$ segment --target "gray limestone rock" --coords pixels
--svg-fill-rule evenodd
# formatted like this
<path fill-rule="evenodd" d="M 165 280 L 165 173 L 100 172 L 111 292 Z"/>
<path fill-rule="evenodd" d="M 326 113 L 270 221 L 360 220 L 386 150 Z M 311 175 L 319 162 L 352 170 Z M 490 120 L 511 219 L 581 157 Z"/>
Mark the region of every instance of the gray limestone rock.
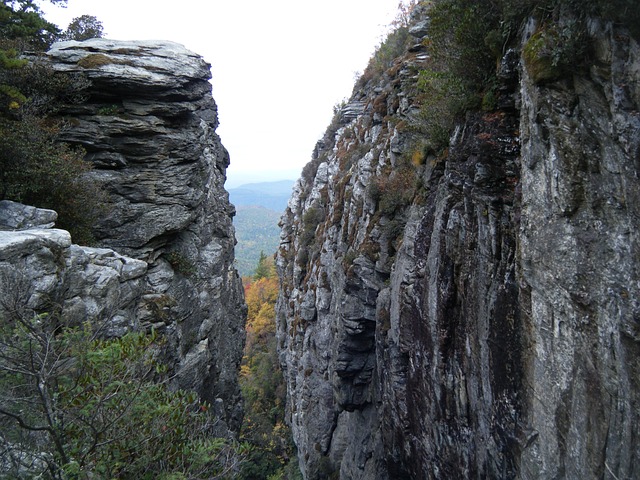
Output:
<path fill-rule="evenodd" d="M 425 58 L 409 52 L 395 73 L 356 89 L 340 125 L 329 130 L 297 184 L 282 221 L 281 247 L 277 259 L 282 286 L 277 308 L 278 347 L 287 382 L 289 418 L 305 479 L 597 478 L 616 479 L 640 477 L 639 420 L 636 407 L 640 401 L 640 326 L 638 259 L 640 124 L 640 48 L 634 39 L 614 27 L 594 21 L 588 24 L 594 55 L 592 68 L 558 81 L 536 84 L 529 76 L 518 49 L 509 49 L 498 67 L 497 112 L 469 114 L 455 130 L 446 156 L 426 155 L 420 165 L 406 166 L 422 140 L 398 125 L 411 124 L 418 105 L 411 75 Z M 428 19 L 418 19 L 411 31 L 418 35 L 428 32 Z"/>
<path fill-rule="evenodd" d="M 32 308 L 46 308 L 46 301 L 55 300 L 72 321 L 103 322 L 105 335 L 120 335 L 130 329 L 155 329 L 167 338 L 164 354 L 174 386 L 194 390 L 221 413 L 219 435 L 238 431 L 242 416 L 242 403 L 237 377 L 243 349 L 246 309 L 241 281 L 234 267 L 234 231 L 231 217 L 234 211 L 224 187 L 229 156 L 216 133 L 217 113 L 209 82 L 210 66 L 198 55 L 173 42 L 138 42 L 95 39 L 82 42 L 55 43 L 47 55 L 54 71 L 82 74 L 91 81 L 82 104 L 68 105 L 60 112 L 69 127 L 62 133 L 63 140 L 83 147 L 95 169 L 90 173 L 106 193 L 105 212 L 93 229 L 97 244 L 94 248 L 72 245 L 68 233 L 58 230 L 31 229 L 19 232 L 0 232 L 0 262 L 31 285 L 29 295 Z M 20 222 L 2 204 L 0 218 L 13 229 L 53 222 L 55 211 L 48 216 L 25 214 Z"/>
<path fill-rule="evenodd" d="M 1 303 L 4 307 L 21 303 L 23 307 L 36 312 L 47 312 L 55 305 L 70 325 L 79 325 L 88 321 L 105 336 L 121 335 L 129 330 L 137 328 L 136 308 L 137 302 L 145 287 L 144 276 L 147 266 L 145 262 L 122 256 L 111 250 L 72 246 L 69 232 L 56 229 L 29 229 L 18 231 L 0 231 L 0 259 Z"/>
<path fill-rule="evenodd" d="M 637 266 L 639 205 L 638 166 L 640 139 L 640 90 L 629 89 L 625 102 L 618 102 L 616 93 L 620 85 L 640 85 L 640 49 L 635 41 L 605 25 L 594 25 L 592 32 L 596 57 L 589 73 L 546 86 L 535 85 L 526 72 L 521 81 L 522 103 L 521 115 L 523 156 L 527 164 L 522 170 L 522 219 L 519 238 L 520 244 L 521 285 L 527 317 L 528 343 L 535 353 L 529 360 L 525 380 L 537 393 L 528 400 L 526 425 L 538 435 L 522 455 L 523 478 L 559 477 L 564 478 L 633 478 L 639 475 L 640 448 L 637 443 L 640 421 L 637 409 L 630 407 L 640 401 L 639 287 Z"/>
<path fill-rule="evenodd" d="M 36 208 L 7 200 L 2 200 L 0 203 L 0 229 L 5 230 L 21 230 L 33 228 L 50 228 L 54 226 L 57 219 L 57 214 L 54 210 Z"/>

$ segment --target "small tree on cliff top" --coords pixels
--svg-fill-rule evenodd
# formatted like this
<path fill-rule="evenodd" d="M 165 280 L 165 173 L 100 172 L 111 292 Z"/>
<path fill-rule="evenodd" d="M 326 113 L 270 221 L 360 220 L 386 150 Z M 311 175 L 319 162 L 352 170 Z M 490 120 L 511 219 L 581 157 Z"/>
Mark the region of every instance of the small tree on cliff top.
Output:
<path fill-rule="evenodd" d="M 103 25 L 95 16 L 87 15 L 83 15 L 73 19 L 67 28 L 67 30 L 62 34 L 61 38 L 65 40 L 72 40 L 81 41 L 93 38 L 102 38 L 104 33 L 103 29 Z"/>

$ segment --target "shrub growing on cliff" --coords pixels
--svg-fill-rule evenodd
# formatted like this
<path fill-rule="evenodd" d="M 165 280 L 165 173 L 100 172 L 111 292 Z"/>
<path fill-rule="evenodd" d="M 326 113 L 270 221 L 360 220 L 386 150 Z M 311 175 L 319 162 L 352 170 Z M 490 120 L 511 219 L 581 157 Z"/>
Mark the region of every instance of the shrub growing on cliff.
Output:
<path fill-rule="evenodd" d="M 300 238 L 300 248 L 309 248 L 314 242 L 317 228 L 324 219 L 325 221 L 325 212 L 323 207 L 314 205 L 306 210 L 302 218 L 302 232 Z"/>
<path fill-rule="evenodd" d="M 0 199 L 8 199 L 56 210 L 59 215 L 58 227 L 70 230 L 76 243 L 92 243 L 91 227 L 102 203 L 99 187 L 86 175 L 91 166 L 83 161 L 83 151 L 58 142 L 57 138 L 63 123 L 52 118 L 62 104 L 77 102 L 83 98 L 83 90 L 89 83 L 84 77 L 56 73 L 44 62 L 33 60 L 27 62 L 18 58 L 21 49 L 45 48 L 57 30 L 43 19 L 38 8 L 30 0 L 4 2 L 0 7 L 0 17 L 8 22 L 0 28 Z"/>
<path fill-rule="evenodd" d="M 83 151 L 56 141 L 57 127 L 49 124 L 46 120 L 32 117 L 17 121 L 0 119 L 0 199 L 8 199 L 44 208 L 55 209 L 59 215 L 58 227 L 69 230 L 77 243 L 92 243 L 91 228 L 96 217 L 100 211 L 102 194 L 97 185 L 85 176 L 91 167 L 83 158 Z"/>
<path fill-rule="evenodd" d="M 241 459 L 240 450 L 226 441 L 211 437 L 211 422 L 215 420 L 207 412 L 209 406 L 198 402 L 195 394 L 183 391 L 170 391 L 164 383 L 155 381 L 164 368 L 154 358 L 155 346 L 162 340 L 154 334 L 130 333 L 121 338 L 101 339 L 90 325 L 71 327 L 57 315 L 37 314 L 24 307 L 24 295 L 8 286 L 6 274 L 2 279 L 2 294 L 0 308 L 0 448 L 3 452 L 0 473 L 19 478 L 141 478 L 210 478 L 235 471 Z"/>
<path fill-rule="evenodd" d="M 392 66 L 394 61 L 405 51 L 410 37 L 407 26 L 400 26 L 391 32 L 380 44 L 371 58 L 364 72 L 358 82 L 367 82 L 379 76 Z"/>
<path fill-rule="evenodd" d="M 494 91 L 496 63 L 510 46 L 516 46 L 527 18 L 536 17 L 539 23 L 539 29 L 524 46 L 523 54 L 528 71 L 537 82 L 556 80 L 588 63 L 589 43 L 586 24 L 589 17 L 597 17 L 626 25 L 636 37 L 640 28 L 640 9 L 634 0 L 541 0 L 433 0 L 429 5 L 430 24 L 428 37 L 425 42 L 430 54 L 429 67 L 420 73 L 417 87 L 422 93 L 422 104 L 420 118 L 416 127 L 427 136 L 432 146 L 437 150 L 445 147 L 456 119 L 469 110 L 479 109 L 483 100 L 485 108 L 495 104 Z"/>
<path fill-rule="evenodd" d="M 441 152 L 448 144 L 451 131 L 455 123 L 467 110 L 480 108 L 485 88 L 490 83 L 495 67 L 495 61 L 500 49 L 501 37 L 497 40 L 495 30 L 498 23 L 498 9 L 495 1 L 483 0 L 479 2 L 468 0 L 435 0 L 429 4 L 430 27 L 428 37 L 423 41 L 429 52 L 427 67 L 418 73 L 417 89 L 419 93 L 420 111 L 412 127 L 425 136 L 426 151 Z"/>

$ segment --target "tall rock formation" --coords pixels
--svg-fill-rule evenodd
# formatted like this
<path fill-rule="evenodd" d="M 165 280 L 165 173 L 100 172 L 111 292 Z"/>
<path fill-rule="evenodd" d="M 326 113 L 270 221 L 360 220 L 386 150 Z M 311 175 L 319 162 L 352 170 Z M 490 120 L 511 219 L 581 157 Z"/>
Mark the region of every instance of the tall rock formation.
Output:
<path fill-rule="evenodd" d="M 83 42 L 63 42 L 54 45 L 47 55 L 55 71 L 80 73 L 90 80 L 86 101 L 62 111 L 67 124 L 63 140 L 86 148 L 87 158 L 96 168 L 90 173 L 106 191 L 105 209 L 94 230 L 98 249 L 74 246 L 65 232 L 15 220 L 25 214 L 6 215 L 5 229 L 22 230 L 1 232 L 0 265 L 8 274 L 9 283 L 14 276 L 27 277 L 29 307 L 42 311 L 54 301 L 68 318 L 105 323 L 107 334 L 118 335 L 129 329 L 154 329 L 167 337 L 164 356 L 176 387 L 193 390 L 213 405 L 221 420 L 220 434 L 238 430 L 243 412 L 237 376 L 244 342 L 245 307 L 241 282 L 234 266 L 233 208 L 223 187 L 229 158 L 216 133 L 218 111 L 211 95 L 210 66 L 199 56 L 171 42 L 128 42 L 96 39 Z"/>
<path fill-rule="evenodd" d="M 416 40 L 382 76 L 360 82 L 315 151 L 295 189 L 282 222 L 281 247 L 277 258 L 282 287 L 277 310 L 279 350 L 288 385 L 289 415 L 305 479 L 597 478 L 616 479 L 639 477 L 640 325 L 638 258 L 640 127 L 640 47 L 624 29 L 596 20 L 588 22 L 588 36 L 594 50 L 592 66 L 558 78 L 541 80 L 520 48 L 507 51 L 497 70 L 497 109 L 470 115 L 455 130 L 446 153 L 436 154 L 419 130 L 421 98 L 416 87 L 417 75 L 429 57 L 422 42 L 428 31 L 428 20 L 421 11 L 410 30 Z M 521 41 L 524 47 L 542 27 L 531 20 Z"/>

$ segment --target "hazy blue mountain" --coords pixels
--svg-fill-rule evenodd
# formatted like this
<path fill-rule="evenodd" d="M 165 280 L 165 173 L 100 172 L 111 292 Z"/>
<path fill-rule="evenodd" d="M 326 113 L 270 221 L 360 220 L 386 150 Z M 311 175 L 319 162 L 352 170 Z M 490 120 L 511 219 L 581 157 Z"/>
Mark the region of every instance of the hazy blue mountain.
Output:
<path fill-rule="evenodd" d="M 237 207 L 244 206 L 261 206 L 274 211 L 282 213 L 285 209 L 292 192 L 292 188 L 295 182 L 292 180 L 282 180 L 279 181 L 243 184 L 237 187 L 228 189 L 231 203 Z"/>
<path fill-rule="evenodd" d="M 278 223 L 282 213 L 262 206 L 248 205 L 250 206 L 237 206 L 237 213 L 234 219 L 237 243 L 235 250 L 236 266 L 241 276 L 253 275 L 262 250 L 268 256 L 274 255 L 279 245 L 280 228 L 279 230 Z"/>

